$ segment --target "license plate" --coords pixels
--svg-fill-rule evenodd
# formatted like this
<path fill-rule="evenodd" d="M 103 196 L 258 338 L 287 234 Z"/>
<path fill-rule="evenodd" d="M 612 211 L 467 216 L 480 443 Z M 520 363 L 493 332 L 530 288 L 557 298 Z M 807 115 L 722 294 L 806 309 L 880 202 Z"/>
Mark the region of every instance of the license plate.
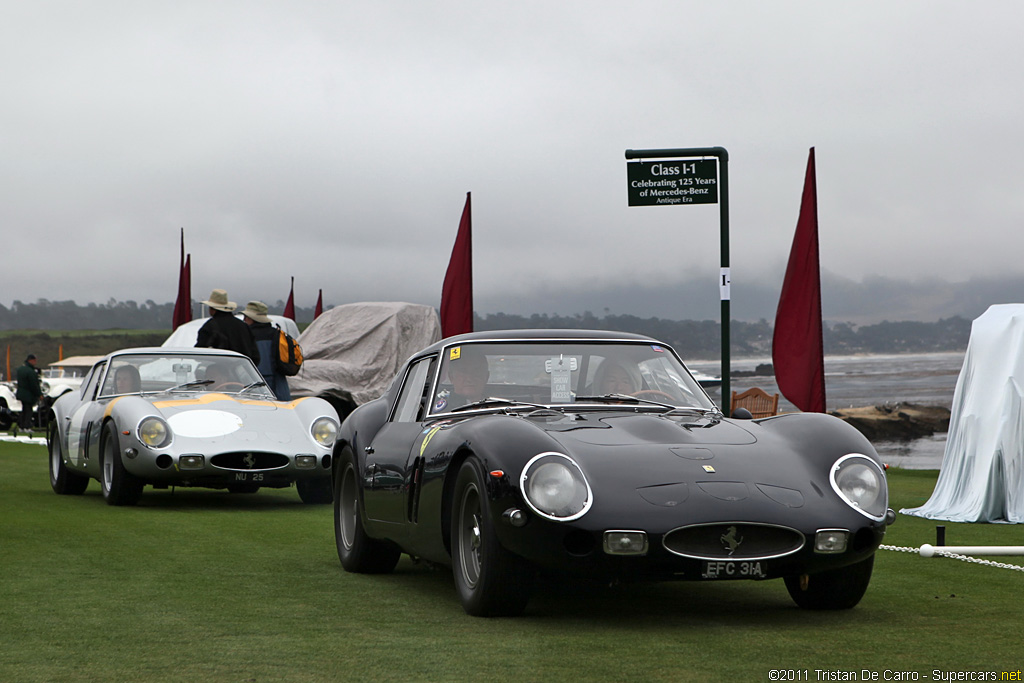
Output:
<path fill-rule="evenodd" d="M 767 574 L 767 563 L 763 561 L 703 561 L 701 579 L 750 579 L 765 578 Z"/>

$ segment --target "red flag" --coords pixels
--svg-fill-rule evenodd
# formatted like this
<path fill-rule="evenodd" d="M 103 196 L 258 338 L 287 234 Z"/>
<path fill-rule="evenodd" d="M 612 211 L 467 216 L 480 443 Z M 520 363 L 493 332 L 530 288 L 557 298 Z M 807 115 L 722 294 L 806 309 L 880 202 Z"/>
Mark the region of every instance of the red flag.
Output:
<path fill-rule="evenodd" d="M 775 375 L 780 392 L 799 409 L 806 412 L 826 412 L 823 348 L 815 164 L 814 147 L 809 155 L 800 212 L 776 316 L 772 347 L 772 353 Z"/>
<path fill-rule="evenodd" d="M 318 293 L 318 297 L 314 312 L 314 320 L 322 314 L 323 310 L 322 293 L 322 289 L 320 289 Z"/>
<path fill-rule="evenodd" d="M 183 227 L 181 233 L 181 253 L 180 258 L 178 292 L 173 314 L 172 324 L 174 329 L 192 320 L 190 277 L 190 255 L 186 257 L 185 252 Z"/>
<path fill-rule="evenodd" d="M 447 337 L 473 331 L 472 252 L 471 227 L 471 193 L 467 193 L 465 206 L 443 284 L 440 309 L 442 336 Z"/>
<path fill-rule="evenodd" d="M 291 319 L 295 322 L 294 297 L 294 276 L 291 279 L 291 286 L 289 295 L 284 309 L 283 316 Z"/>

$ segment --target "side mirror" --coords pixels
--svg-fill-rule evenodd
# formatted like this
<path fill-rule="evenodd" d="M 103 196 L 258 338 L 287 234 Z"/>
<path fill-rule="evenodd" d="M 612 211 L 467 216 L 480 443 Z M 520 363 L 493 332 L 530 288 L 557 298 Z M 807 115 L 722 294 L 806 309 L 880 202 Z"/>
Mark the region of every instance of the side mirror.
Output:
<path fill-rule="evenodd" d="M 753 416 L 749 410 L 743 407 L 739 407 L 734 409 L 731 416 L 737 419 L 753 419 Z"/>

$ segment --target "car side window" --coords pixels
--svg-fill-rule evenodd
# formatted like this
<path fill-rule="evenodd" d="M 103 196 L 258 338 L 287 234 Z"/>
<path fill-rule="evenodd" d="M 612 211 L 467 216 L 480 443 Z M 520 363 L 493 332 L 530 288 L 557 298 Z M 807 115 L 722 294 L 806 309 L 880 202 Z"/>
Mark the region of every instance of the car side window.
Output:
<path fill-rule="evenodd" d="M 105 363 L 101 363 L 95 366 L 91 374 L 86 380 L 83 385 L 82 396 L 84 400 L 92 400 L 95 396 L 95 391 L 105 368 Z"/>
<path fill-rule="evenodd" d="M 410 367 L 398 398 L 392 422 L 414 422 L 418 420 L 424 411 L 426 398 L 428 394 L 433 373 L 431 371 L 436 359 L 431 357 L 416 362 Z"/>

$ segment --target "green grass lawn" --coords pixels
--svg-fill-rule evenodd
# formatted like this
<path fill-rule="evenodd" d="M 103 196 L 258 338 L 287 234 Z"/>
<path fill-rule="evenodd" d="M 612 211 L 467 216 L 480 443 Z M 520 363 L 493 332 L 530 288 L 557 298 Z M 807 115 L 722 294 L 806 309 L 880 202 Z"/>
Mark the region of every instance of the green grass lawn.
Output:
<path fill-rule="evenodd" d="M 489 620 L 465 616 L 457 601 L 450 573 L 402 560 L 392 576 L 344 574 L 335 555 L 331 506 L 304 506 L 293 489 L 238 496 L 204 490 L 146 491 L 138 508 L 107 507 L 93 481 L 84 496 L 56 496 L 49 488 L 44 446 L 0 443 L 0 681 L 339 681 L 343 680 L 520 681 L 634 680 L 639 681 L 769 680 L 770 669 L 794 670 L 792 680 L 837 680 L 815 670 L 886 672 L 917 672 L 923 681 L 940 672 L 1015 672 L 1023 667 L 1022 572 L 880 550 L 871 587 L 858 608 L 836 613 L 809 613 L 794 607 L 781 581 L 631 585 L 609 589 L 565 584 L 541 587 L 522 618 Z M 1023 545 L 1024 529 L 1015 525 L 946 524 L 948 544 Z M 892 507 L 915 506 L 929 497 L 936 472 L 891 471 Z M 935 541 L 935 522 L 901 515 L 886 537 L 886 544 L 915 547 Z M 994 558 L 1023 565 L 1024 558 Z"/>

